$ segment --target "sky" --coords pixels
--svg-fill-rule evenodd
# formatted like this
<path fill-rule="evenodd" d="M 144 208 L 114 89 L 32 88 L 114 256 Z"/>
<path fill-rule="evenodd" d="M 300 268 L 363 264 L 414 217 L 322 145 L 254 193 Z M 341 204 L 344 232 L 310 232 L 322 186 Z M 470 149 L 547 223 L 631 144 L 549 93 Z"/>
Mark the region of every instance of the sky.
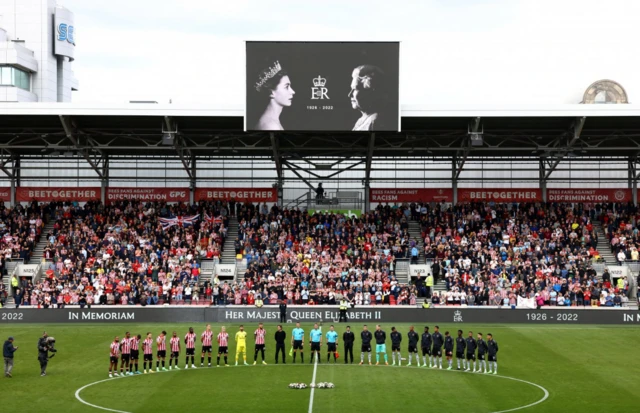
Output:
<path fill-rule="evenodd" d="M 153 100 L 162 103 L 240 106 L 244 105 L 244 40 L 351 41 L 401 41 L 401 101 L 402 105 L 453 104 L 467 105 L 488 104 L 560 104 L 580 102 L 587 87 L 596 80 L 611 79 L 623 85 L 632 103 L 640 100 L 640 54 L 637 49 L 640 32 L 640 1 L 600 0 L 463 0 L 370 0 L 278 1 L 230 0 L 112 0 L 107 1 L 57 0 L 75 14 L 76 48 L 73 70 L 80 83 L 80 90 L 73 95 L 73 101 L 83 103 L 125 103 L 131 100 Z"/>

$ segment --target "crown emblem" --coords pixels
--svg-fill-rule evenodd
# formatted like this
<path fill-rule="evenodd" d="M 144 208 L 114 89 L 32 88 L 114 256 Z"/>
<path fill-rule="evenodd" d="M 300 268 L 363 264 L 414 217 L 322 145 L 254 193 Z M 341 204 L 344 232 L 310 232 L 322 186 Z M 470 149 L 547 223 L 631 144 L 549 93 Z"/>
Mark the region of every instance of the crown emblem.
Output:
<path fill-rule="evenodd" d="M 323 78 L 319 75 L 318 77 L 313 79 L 313 83 L 314 87 L 324 87 L 326 83 L 326 78 Z"/>
<path fill-rule="evenodd" d="M 272 67 L 270 67 L 263 72 L 256 83 L 255 86 L 256 91 L 260 92 L 264 84 L 269 80 L 278 74 L 282 69 L 281 64 L 277 60 Z"/>

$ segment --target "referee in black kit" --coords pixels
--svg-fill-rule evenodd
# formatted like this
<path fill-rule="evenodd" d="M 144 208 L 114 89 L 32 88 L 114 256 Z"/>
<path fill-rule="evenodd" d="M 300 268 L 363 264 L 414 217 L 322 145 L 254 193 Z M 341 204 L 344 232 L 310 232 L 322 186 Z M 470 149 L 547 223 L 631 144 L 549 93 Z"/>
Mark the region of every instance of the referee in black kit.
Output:
<path fill-rule="evenodd" d="M 286 332 L 282 330 L 282 325 L 278 325 L 277 330 L 275 334 L 276 347 L 275 356 L 275 364 L 278 364 L 278 357 L 280 350 L 282 353 L 282 363 L 286 365 L 285 354 L 285 346 Z"/>
<path fill-rule="evenodd" d="M 354 359 L 353 354 L 353 346 L 355 338 L 354 333 L 350 330 L 350 326 L 346 326 L 346 330 L 343 334 L 344 352 L 344 360 L 345 364 L 349 363 L 352 364 Z M 350 361 L 348 360 L 350 355 Z"/>

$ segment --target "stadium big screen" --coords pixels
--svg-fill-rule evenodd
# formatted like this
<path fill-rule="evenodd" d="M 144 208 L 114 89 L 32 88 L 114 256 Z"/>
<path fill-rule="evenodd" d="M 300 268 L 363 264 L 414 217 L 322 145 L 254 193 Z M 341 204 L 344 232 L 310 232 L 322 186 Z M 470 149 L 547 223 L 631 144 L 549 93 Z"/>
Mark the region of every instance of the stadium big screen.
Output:
<path fill-rule="evenodd" d="M 246 101 L 245 130 L 260 131 L 398 131 L 400 127 L 399 120 L 399 62 L 400 43 L 396 42 L 246 42 Z"/>

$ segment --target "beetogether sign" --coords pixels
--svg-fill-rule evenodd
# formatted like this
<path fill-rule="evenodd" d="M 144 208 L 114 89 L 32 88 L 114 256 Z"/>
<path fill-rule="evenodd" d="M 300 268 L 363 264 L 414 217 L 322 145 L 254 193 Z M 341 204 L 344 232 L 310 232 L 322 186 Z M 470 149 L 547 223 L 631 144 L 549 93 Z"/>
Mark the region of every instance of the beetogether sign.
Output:
<path fill-rule="evenodd" d="M 579 309 L 575 308 L 557 309 L 513 309 L 453 307 L 428 309 L 401 307 L 362 306 L 348 310 L 348 322 L 365 324 L 388 323 L 413 323 L 417 324 L 452 323 L 467 323 L 490 324 L 500 323 L 543 324 L 640 324 L 640 311 L 620 309 Z M 212 322 L 236 324 L 258 322 L 279 322 L 280 314 L 277 307 L 264 307 L 260 308 L 239 306 L 215 307 L 132 307 L 94 307 L 90 309 L 71 308 L 59 309 L 0 309 L 0 325 L 12 323 L 125 323 L 207 323 Z M 287 313 L 287 321 L 338 323 L 339 311 L 337 307 L 321 306 L 289 306 Z"/>

